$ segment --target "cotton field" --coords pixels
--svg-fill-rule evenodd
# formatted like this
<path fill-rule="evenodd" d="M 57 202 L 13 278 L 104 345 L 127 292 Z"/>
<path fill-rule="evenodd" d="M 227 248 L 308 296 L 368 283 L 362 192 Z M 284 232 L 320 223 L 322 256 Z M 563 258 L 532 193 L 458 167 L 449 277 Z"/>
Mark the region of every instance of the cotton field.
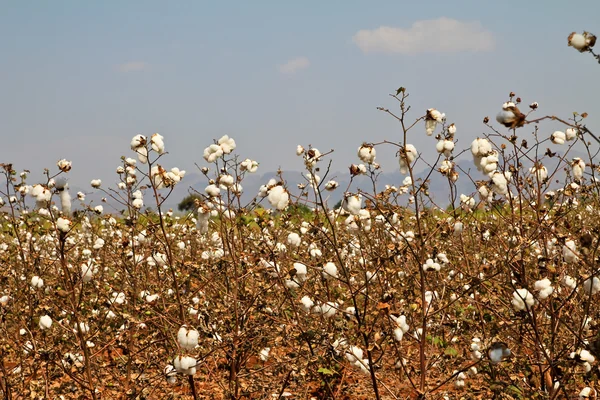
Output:
<path fill-rule="evenodd" d="M 88 191 L 71 193 L 67 177 L 78 166 L 63 158 L 46 170 L 44 181 L 36 182 L 10 164 L 2 164 L 0 252 L 0 392 L 7 398 L 151 399 L 206 398 L 239 399 L 330 399 L 595 398 L 599 375 L 600 281 L 600 169 L 595 163 L 599 141 L 585 124 L 586 114 L 545 116 L 543 103 L 526 105 L 512 92 L 482 122 L 486 133 L 467 141 L 451 116 L 433 108 L 409 114 L 406 88 L 391 95 L 391 108 L 379 107 L 383 116 L 397 120 L 400 132 L 395 140 L 357 143 L 356 163 L 348 166 L 350 181 L 366 176 L 372 189 L 341 186 L 327 167 L 334 154 L 302 142 L 288 151 L 303 168 L 304 183 L 291 191 L 284 170 L 263 183 L 251 202 L 241 202 L 245 177 L 260 171 L 260 160 L 248 159 L 228 134 L 207 143 L 198 164 L 206 185 L 189 189 L 196 196 L 193 213 L 177 213 L 162 206 L 176 185 L 186 185 L 186 173 L 168 152 L 169 136 L 136 134 L 115 165 L 116 186 L 90 176 Z M 378 185 L 377 151 L 383 148 L 396 150 L 398 185 Z M 447 200 L 430 197 L 429 179 L 440 175 L 447 186 Z M 96 191 L 123 211 L 116 213 L 85 199 Z M 412 141 L 423 135 L 436 157 L 426 161 Z M 581 51 L 593 47 L 587 34 L 568 37 L 570 45 Z M 461 194 L 456 187 L 459 181 L 470 181 L 472 190 Z M 340 193 L 340 204 L 329 204 L 329 193 Z M 458 161 L 467 159 L 471 168 L 466 170 Z M 416 174 L 425 168 L 426 179 Z"/>

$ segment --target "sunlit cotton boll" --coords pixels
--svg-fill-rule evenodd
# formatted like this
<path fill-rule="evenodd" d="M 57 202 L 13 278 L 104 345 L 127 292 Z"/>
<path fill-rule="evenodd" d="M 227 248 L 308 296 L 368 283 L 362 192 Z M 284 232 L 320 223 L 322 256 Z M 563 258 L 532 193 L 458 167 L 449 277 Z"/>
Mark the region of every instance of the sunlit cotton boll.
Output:
<path fill-rule="evenodd" d="M 43 315 L 45 316 L 41 316 L 39 320 L 39 325 L 40 329 L 44 330 L 52 328 L 51 327 L 53 322 L 51 317 L 47 315 Z"/>
<path fill-rule="evenodd" d="M 203 156 L 206 161 L 210 163 L 214 162 L 224 154 L 223 150 L 220 145 L 215 144 L 213 144 L 208 147 L 204 149 Z"/>
<path fill-rule="evenodd" d="M 446 157 L 450 157 L 455 146 L 453 141 L 449 140 L 440 140 L 436 145 L 436 149 L 438 153 L 443 153 Z"/>
<path fill-rule="evenodd" d="M 65 233 L 69 232 L 72 222 L 66 218 L 60 217 L 56 220 L 56 226 L 59 231 Z"/>
<path fill-rule="evenodd" d="M 445 114 L 440 112 L 433 108 L 428 108 L 425 118 L 425 125 L 426 133 L 429 137 L 433 134 L 438 123 L 442 123 L 445 118 Z"/>
<path fill-rule="evenodd" d="M 534 284 L 534 289 L 539 292 L 538 293 L 538 297 L 541 299 L 545 299 L 550 296 L 553 292 L 553 287 L 551 286 L 551 282 L 548 278 L 544 278 L 544 279 L 536 281 Z"/>
<path fill-rule="evenodd" d="M 164 154 L 165 150 L 164 140 L 164 137 L 158 133 L 154 133 L 151 137 L 151 146 L 154 151 L 160 155 Z"/>
<path fill-rule="evenodd" d="M 422 267 L 424 272 L 432 271 L 436 271 L 434 272 L 440 271 L 441 267 L 439 263 L 435 262 L 434 261 L 434 260 L 430 258 L 428 259 L 427 259 L 425 263 Z"/>
<path fill-rule="evenodd" d="M 505 176 L 502 172 L 497 171 L 493 173 L 492 178 L 492 187 L 493 191 L 501 195 L 507 195 L 508 193 L 508 184 L 507 180 Z"/>
<path fill-rule="evenodd" d="M 177 372 L 186 375 L 191 376 L 195 375 L 196 371 L 196 366 L 197 362 L 195 358 L 187 356 L 178 355 L 173 361 L 173 364 Z"/>
<path fill-rule="evenodd" d="M 551 141 L 555 144 L 561 145 L 565 143 L 566 137 L 565 133 L 561 131 L 555 131 L 551 136 Z"/>
<path fill-rule="evenodd" d="M 283 186 L 275 186 L 269 190 L 267 198 L 272 207 L 276 208 L 278 210 L 284 210 L 288 207 L 289 203 L 289 194 Z"/>
<path fill-rule="evenodd" d="M 228 135 L 223 135 L 218 141 L 218 143 L 222 150 L 224 154 L 229 154 L 236 148 L 236 144 L 234 139 L 229 137 Z"/>
<path fill-rule="evenodd" d="M 302 309 L 306 312 L 310 312 L 310 311 L 314 305 L 314 302 L 310 298 L 309 296 L 305 296 L 300 300 Z"/>
<path fill-rule="evenodd" d="M 193 351 L 198 344 L 199 334 L 197 330 L 193 328 L 188 327 L 187 325 L 182 325 L 178 331 L 177 338 L 180 347 L 189 351 Z"/>
<path fill-rule="evenodd" d="M 546 167 L 540 164 L 538 164 L 532 167 L 531 167 L 529 171 L 532 175 L 536 176 L 536 178 L 538 182 L 543 183 L 548 177 L 548 171 Z"/>
<path fill-rule="evenodd" d="M 584 177 L 583 176 L 585 168 L 585 163 L 581 158 L 577 157 L 574 157 L 571 163 L 573 178 L 577 180 L 578 180 Z"/>
<path fill-rule="evenodd" d="M 504 343 L 498 342 L 494 342 L 490 347 L 488 351 L 488 355 L 492 363 L 495 364 L 500 363 L 504 359 L 511 355 L 511 350 Z"/>
<path fill-rule="evenodd" d="M 240 165 L 240 170 L 242 171 L 246 171 L 250 173 L 253 173 L 257 171 L 259 164 L 257 161 L 254 161 L 250 159 L 245 159 Z"/>
<path fill-rule="evenodd" d="M 565 130 L 565 136 L 567 141 L 571 141 L 575 139 L 576 138 L 578 133 L 578 129 L 574 128 L 569 128 Z"/>
<path fill-rule="evenodd" d="M 323 317 L 328 318 L 329 318 L 333 317 L 336 313 L 337 309 L 339 306 L 337 302 L 332 302 L 330 301 L 316 306 L 313 308 L 313 312 L 319 314 L 323 315 Z"/>
<path fill-rule="evenodd" d="M 584 293 L 588 295 L 594 295 L 600 292 L 600 279 L 594 276 L 589 278 L 584 281 L 583 285 Z"/>
<path fill-rule="evenodd" d="M 362 207 L 362 195 L 358 194 L 355 195 L 347 194 L 344 198 L 342 202 L 342 208 L 346 211 L 352 215 L 358 215 Z"/>
<path fill-rule="evenodd" d="M 90 183 L 93 188 L 100 188 L 102 181 L 99 179 L 92 179 Z M 78 194 L 79 196 L 79 193 Z"/>
<path fill-rule="evenodd" d="M 592 398 L 595 398 L 596 393 L 595 390 L 590 387 L 586 387 L 582 389 L 579 394 L 579 400 L 584 400 Z"/>
<path fill-rule="evenodd" d="M 358 148 L 358 156 L 361 161 L 368 164 L 372 164 L 375 160 L 376 156 L 376 151 L 375 149 L 372 145 L 364 143 Z"/>
<path fill-rule="evenodd" d="M 336 265 L 332 262 L 328 262 L 323 266 L 322 275 L 325 279 L 339 278 L 338 277 L 338 269 Z"/>
<path fill-rule="evenodd" d="M 516 311 L 522 311 L 530 308 L 535 305 L 535 300 L 532 294 L 525 288 L 522 288 L 515 291 L 512 296 L 513 297 L 511 302 L 513 306 Z"/>
<path fill-rule="evenodd" d="M 577 262 L 579 258 L 578 255 L 575 242 L 572 240 L 566 240 L 565 243 L 562 248 L 562 252 L 563 260 L 568 263 L 573 263 Z"/>
<path fill-rule="evenodd" d="M 300 246 L 301 242 L 301 238 L 300 237 L 297 233 L 293 232 L 289 234 L 287 238 L 287 243 L 292 246 L 296 247 Z"/>
<path fill-rule="evenodd" d="M 406 146 L 400 149 L 399 154 L 399 160 L 400 172 L 403 174 L 407 174 L 409 170 L 408 171 L 408 167 L 414 162 L 418 155 L 416 148 L 411 144 L 407 144 Z"/>

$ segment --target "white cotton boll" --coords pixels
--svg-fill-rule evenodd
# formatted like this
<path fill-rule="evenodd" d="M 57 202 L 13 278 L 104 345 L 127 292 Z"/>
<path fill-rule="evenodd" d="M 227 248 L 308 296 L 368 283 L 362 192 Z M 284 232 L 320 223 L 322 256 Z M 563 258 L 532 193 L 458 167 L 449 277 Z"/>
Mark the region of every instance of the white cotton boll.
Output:
<path fill-rule="evenodd" d="M 165 150 L 164 140 L 164 137 L 158 133 L 154 133 L 151 137 L 151 143 L 152 149 L 160 155 L 164 154 Z"/>
<path fill-rule="evenodd" d="M 430 136 L 434 133 L 435 129 L 437 126 L 437 121 L 436 121 L 432 119 L 426 119 L 425 122 L 425 127 L 426 133 L 429 137 Z"/>
<path fill-rule="evenodd" d="M 581 158 L 577 157 L 573 159 L 571 163 L 573 178 L 577 180 L 581 179 L 583 177 L 584 171 L 586 166 L 584 161 Z"/>
<path fill-rule="evenodd" d="M 85 284 L 86 283 L 90 282 L 93 278 L 94 274 L 97 273 L 97 267 L 91 260 L 86 263 L 81 264 L 81 274 L 82 280 Z"/>
<path fill-rule="evenodd" d="M 10 300 L 10 296 L 6 295 L 4 295 L 0 297 L 0 305 L 5 306 L 7 305 Z"/>
<path fill-rule="evenodd" d="M 555 131 L 551 136 L 551 140 L 554 144 L 558 144 L 561 145 L 565 143 L 566 137 L 565 133 L 561 131 Z"/>
<path fill-rule="evenodd" d="M 314 305 L 314 303 L 310 298 L 309 296 L 305 296 L 300 300 L 302 309 L 306 312 L 310 312 L 310 311 Z"/>
<path fill-rule="evenodd" d="M 250 159 L 245 159 L 240 165 L 240 170 L 242 171 L 246 171 L 250 173 L 253 173 L 257 171 L 259 164 L 258 162 Z"/>
<path fill-rule="evenodd" d="M 582 400 L 588 399 L 593 397 L 594 395 L 595 397 L 595 390 L 594 390 L 590 387 L 586 387 L 582 389 L 579 394 L 579 399 Z"/>
<path fill-rule="evenodd" d="M 260 360 L 264 362 L 268 360 L 271 348 L 269 347 L 265 347 L 260 351 L 259 356 Z"/>
<path fill-rule="evenodd" d="M 230 187 L 234 184 L 234 180 L 235 181 L 233 176 L 229 174 L 222 174 L 224 175 L 220 175 L 218 179 L 218 183 L 226 188 Z"/>
<path fill-rule="evenodd" d="M 94 212 L 98 214 L 102 214 L 103 212 L 103 207 L 102 205 L 98 205 L 93 208 Z"/>
<path fill-rule="evenodd" d="M 581 52 L 585 51 L 587 46 L 586 39 L 584 35 L 578 33 L 572 32 L 568 38 L 568 45 L 573 47 L 577 50 Z"/>
<path fill-rule="evenodd" d="M 133 199 L 132 203 L 132 207 L 139 210 L 139 209 L 143 208 L 144 204 L 143 199 L 141 199 L 135 198 L 137 199 Z"/>
<path fill-rule="evenodd" d="M 545 181 L 548 177 L 548 171 L 546 167 L 540 164 L 530 168 L 529 172 L 533 175 L 537 177 L 535 178 L 541 183 Z"/>
<path fill-rule="evenodd" d="M 325 189 L 329 191 L 333 191 L 334 190 L 338 187 L 339 187 L 339 183 L 338 182 L 334 180 L 329 180 L 325 185 Z"/>
<path fill-rule="evenodd" d="M 362 195 L 358 194 L 356 195 L 346 195 L 342 202 L 342 208 L 346 211 L 352 215 L 358 215 L 362 207 Z"/>
<path fill-rule="evenodd" d="M 579 258 L 578 255 L 575 242 L 572 240 L 567 240 L 563 246 L 562 248 L 562 252 L 563 260 L 568 263 L 573 263 L 577 262 Z"/>
<path fill-rule="evenodd" d="M 52 325 L 52 321 L 53 322 L 51 317 L 47 315 L 43 315 L 45 316 L 41 316 L 39 320 L 39 325 L 40 329 L 44 330 L 46 329 L 50 329 Z"/>
<path fill-rule="evenodd" d="M 139 148 L 134 151 L 136 151 L 138 156 L 138 160 L 143 164 L 147 164 L 148 160 L 148 149 L 145 147 L 139 147 Z"/>
<path fill-rule="evenodd" d="M 434 260 L 430 258 L 428 259 L 427 259 L 425 263 L 422 267 L 424 272 L 432 271 L 436 271 L 434 272 L 440 271 L 441 267 L 439 263 L 434 262 Z"/>
<path fill-rule="evenodd" d="M 216 185 L 214 184 L 210 184 L 205 188 L 205 192 L 208 196 L 212 197 L 216 197 L 219 196 L 220 192 L 220 188 Z"/>
<path fill-rule="evenodd" d="M 315 309 L 316 312 L 322 314 L 324 318 L 329 318 L 333 317 L 336 313 L 338 307 L 338 303 L 329 301 L 331 302 L 324 303 L 319 306 L 316 306 Z"/>
<path fill-rule="evenodd" d="M 220 145 L 215 144 L 213 144 L 208 147 L 204 149 L 203 156 L 206 161 L 210 163 L 214 162 L 224 154 L 223 150 Z"/>
<path fill-rule="evenodd" d="M 56 226 L 59 231 L 65 233 L 66 233 L 70 230 L 72 222 L 69 220 L 65 218 L 59 217 L 56 222 Z"/>
<path fill-rule="evenodd" d="M 451 154 L 454 148 L 454 142 L 450 140 L 440 140 L 436 145 L 436 151 L 445 155 L 446 157 L 450 157 Z"/>
<path fill-rule="evenodd" d="M 492 178 L 492 187 L 493 191 L 501 195 L 507 195 L 508 193 L 508 183 L 506 178 L 505 175 L 498 171 L 497 171 L 493 173 Z"/>
<path fill-rule="evenodd" d="M 464 224 L 462 222 L 458 221 L 456 222 L 455 222 L 453 230 L 455 235 L 459 235 L 463 232 L 464 228 Z"/>
<path fill-rule="evenodd" d="M 535 300 L 532 294 L 525 288 L 522 288 L 515 291 L 512 296 L 513 297 L 511 302 L 513 306 L 516 311 L 522 311 L 530 308 L 535 304 Z"/>
<path fill-rule="evenodd" d="M 272 207 L 278 210 L 284 210 L 288 207 L 289 203 L 289 195 L 283 186 L 275 186 L 269 190 L 267 198 Z"/>
<path fill-rule="evenodd" d="M 594 295 L 600 292 L 600 279 L 594 276 L 585 280 L 583 284 L 584 293 L 588 295 Z"/>
<path fill-rule="evenodd" d="M 298 156 L 302 155 L 305 151 L 304 147 L 300 145 L 297 145 L 296 151 L 296 155 Z"/>
<path fill-rule="evenodd" d="M 99 179 L 94 179 L 93 181 L 92 179 L 90 183 L 93 188 L 100 188 L 101 184 L 102 181 Z"/>
<path fill-rule="evenodd" d="M 294 278 L 300 282 L 302 282 L 306 281 L 307 277 L 307 266 L 301 263 L 295 262 L 293 265 L 295 273 Z"/>
<path fill-rule="evenodd" d="M 571 141 L 575 139 L 576 138 L 578 133 L 578 129 L 574 128 L 567 128 L 565 132 L 565 137 L 567 141 Z"/>
<path fill-rule="evenodd" d="M 174 360 L 173 364 L 177 372 L 186 375 L 191 376 L 195 375 L 196 371 L 196 366 L 197 362 L 195 358 L 187 356 L 178 355 Z"/>
<path fill-rule="evenodd" d="M 494 342 L 490 347 L 488 351 L 488 355 L 492 363 L 495 364 L 500 363 L 504 359 L 511 355 L 511 351 L 504 343 L 498 342 Z"/>
<path fill-rule="evenodd" d="M 287 243 L 292 246 L 296 247 L 300 246 L 301 242 L 301 239 L 298 233 L 293 232 L 289 234 L 287 238 Z"/>
<path fill-rule="evenodd" d="M 394 339 L 398 342 L 401 342 L 403 338 L 404 333 L 402 329 L 398 327 L 393 330 Z"/>
<path fill-rule="evenodd" d="M 492 146 L 490 142 L 486 139 L 484 138 L 476 138 L 471 144 L 471 151 L 474 157 L 475 156 L 481 156 L 479 157 L 485 156 L 492 151 Z"/>
<path fill-rule="evenodd" d="M 189 351 L 193 351 L 196 347 L 198 345 L 199 335 L 198 331 L 196 329 L 188 327 L 187 325 L 182 325 L 178 331 L 177 335 L 177 339 L 180 346 L 184 349 Z"/>
<path fill-rule="evenodd" d="M 59 190 L 59 195 L 61 206 L 62 213 L 67 216 L 69 216 L 71 212 L 71 196 L 68 190 L 66 188 L 60 191 Z"/>
<path fill-rule="evenodd" d="M 89 328 L 88 324 L 84 322 L 80 322 L 80 323 L 75 325 L 77 332 L 77 330 L 83 334 L 87 334 L 89 332 Z"/>
<path fill-rule="evenodd" d="M 327 262 L 323 267 L 322 276 L 326 279 L 338 278 L 338 269 L 336 265 L 332 262 Z"/>
<path fill-rule="evenodd" d="M 375 148 L 371 145 L 365 143 L 359 147 L 358 150 L 358 156 L 361 161 L 368 164 L 372 164 L 375 160 L 376 156 L 376 152 Z"/>
<path fill-rule="evenodd" d="M 563 286 L 564 286 L 572 290 L 575 290 L 577 285 L 577 280 L 572 277 L 567 275 L 565 276 L 564 276 L 561 282 Z"/>
<path fill-rule="evenodd" d="M 412 184 L 412 178 L 409 176 L 408 176 L 404 178 L 402 184 L 404 186 L 411 186 Z"/>
<path fill-rule="evenodd" d="M 544 279 L 536 281 L 534 284 L 534 289 L 539 292 L 537 296 L 541 299 L 545 299 L 550 296 L 553 292 L 553 287 L 551 286 L 551 282 L 548 278 L 544 278 Z"/>
<path fill-rule="evenodd" d="M 405 147 L 400 149 L 399 154 L 399 159 L 400 171 L 403 175 L 408 173 L 408 167 L 414 162 L 418 155 L 416 148 L 411 144 L 407 144 Z"/>
<path fill-rule="evenodd" d="M 32 277 L 30 283 L 30 287 L 33 289 L 38 289 L 43 287 L 44 285 L 44 280 L 38 276 L 37 275 Z"/>
<path fill-rule="evenodd" d="M 223 135 L 218 141 L 218 143 L 222 150 L 224 154 L 229 154 L 236 148 L 236 144 L 234 139 L 229 137 L 228 135 Z"/>

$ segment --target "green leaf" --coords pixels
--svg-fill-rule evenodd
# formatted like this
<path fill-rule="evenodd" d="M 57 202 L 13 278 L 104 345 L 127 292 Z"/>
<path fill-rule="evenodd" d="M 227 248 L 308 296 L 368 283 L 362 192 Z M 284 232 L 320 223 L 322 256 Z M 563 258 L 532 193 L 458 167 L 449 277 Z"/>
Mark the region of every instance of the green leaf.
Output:
<path fill-rule="evenodd" d="M 449 356 L 454 357 L 458 355 L 458 351 L 453 347 L 449 347 L 445 349 L 444 354 Z"/>
<path fill-rule="evenodd" d="M 401 87 L 397 89 L 396 95 L 397 97 L 400 93 L 404 93 L 406 89 L 403 87 Z"/>
<path fill-rule="evenodd" d="M 324 375 L 330 375 L 330 376 L 334 375 L 334 371 L 331 370 L 327 368 L 322 367 L 320 368 L 319 368 L 317 372 Z"/>

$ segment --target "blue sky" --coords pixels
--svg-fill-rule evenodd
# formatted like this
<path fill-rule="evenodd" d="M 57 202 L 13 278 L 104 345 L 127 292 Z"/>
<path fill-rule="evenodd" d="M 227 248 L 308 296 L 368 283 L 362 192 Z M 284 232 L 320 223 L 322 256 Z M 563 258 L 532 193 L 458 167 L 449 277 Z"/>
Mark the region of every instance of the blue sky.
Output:
<path fill-rule="evenodd" d="M 132 155 L 128 145 L 132 135 L 161 132 L 170 154 L 163 164 L 193 171 L 195 162 L 203 164 L 202 151 L 213 139 L 227 133 L 236 139 L 240 156 L 259 160 L 262 172 L 275 170 L 294 171 L 303 167 L 294 154 L 296 144 L 311 144 L 324 151 L 334 148 L 334 168 L 343 172 L 356 159 L 356 149 L 363 141 L 400 140 L 399 126 L 375 107 L 380 106 L 396 107 L 387 95 L 401 85 L 409 88 L 413 119 L 421 116 L 429 106 L 441 110 L 457 127 L 458 148 L 463 148 L 486 129 L 480 122 L 484 116 L 494 117 L 512 89 L 527 103 L 539 101 L 539 115 L 555 114 L 568 118 L 572 111 L 589 112 L 589 129 L 598 126 L 600 67 L 588 53 L 583 55 L 566 46 L 569 32 L 588 30 L 599 34 L 600 2 L 594 0 L 571 3 L 560 1 L 438 1 L 418 2 L 396 1 L 236 1 L 210 2 L 192 1 L 105 1 L 1 2 L 0 39 L 0 124 L 4 140 L 0 148 L 0 161 L 39 172 L 45 167 L 54 168 L 58 158 L 72 159 L 71 185 L 86 186 L 96 176 L 108 183 L 116 181 L 115 169 L 121 155 Z M 411 134 L 410 140 L 424 154 L 434 153 L 435 141 L 420 128 Z M 394 147 L 378 149 L 378 159 L 386 172 L 397 169 Z M 404 44 L 387 44 L 380 27 L 394 28 L 388 33 Z M 541 126 L 549 134 L 559 126 L 548 124 Z"/>

